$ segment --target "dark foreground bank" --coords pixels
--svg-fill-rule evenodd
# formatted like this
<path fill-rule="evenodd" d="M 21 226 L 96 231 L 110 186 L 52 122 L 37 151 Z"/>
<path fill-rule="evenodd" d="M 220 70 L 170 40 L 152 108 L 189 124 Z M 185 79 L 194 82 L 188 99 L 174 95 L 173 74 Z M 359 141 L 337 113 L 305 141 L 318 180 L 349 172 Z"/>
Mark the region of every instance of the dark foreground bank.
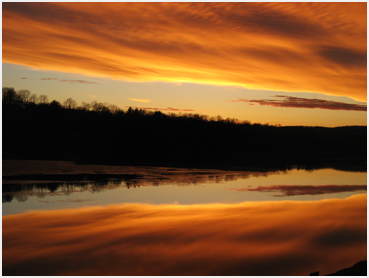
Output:
<path fill-rule="evenodd" d="M 351 267 L 343 269 L 331 274 L 327 274 L 326 276 L 367 276 L 367 261 L 360 261 Z M 319 276 L 319 271 L 317 272 L 311 273 L 310 276 Z"/>

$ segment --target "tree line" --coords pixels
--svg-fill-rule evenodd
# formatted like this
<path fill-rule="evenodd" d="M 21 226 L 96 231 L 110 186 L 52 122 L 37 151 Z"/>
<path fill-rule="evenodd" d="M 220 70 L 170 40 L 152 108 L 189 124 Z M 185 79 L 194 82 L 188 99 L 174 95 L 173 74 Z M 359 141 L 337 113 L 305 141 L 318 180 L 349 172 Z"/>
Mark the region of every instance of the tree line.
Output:
<path fill-rule="evenodd" d="M 35 94 L 31 94 L 30 90 L 22 89 L 17 91 L 12 87 L 2 87 L 2 101 L 3 105 L 9 106 L 19 106 L 24 107 L 28 105 L 47 105 L 53 108 L 76 109 L 78 110 L 89 111 L 106 112 L 115 113 L 124 111 L 117 106 L 107 103 L 100 103 L 96 101 L 89 103 L 84 102 L 80 105 L 74 100 L 71 98 L 69 98 L 62 103 L 56 100 L 52 100 L 50 103 L 48 96 L 43 94 L 38 96 Z"/>
<path fill-rule="evenodd" d="M 165 113 L 158 111 L 149 111 L 142 109 L 134 108 L 130 107 L 125 111 L 116 105 L 94 101 L 90 103 L 82 102 L 80 106 L 73 98 L 69 98 L 62 103 L 56 100 L 49 101 L 48 95 L 43 95 L 31 94 L 30 90 L 22 89 L 17 91 L 12 87 L 2 87 L 2 100 L 3 106 L 17 106 L 24 107 L 32 105 L 35 106 L 39 105 L 43 106 L 47 105 L 52 108 L 58 109 L 69 109 L 85 111 L 91 111 L 114 114 L 126 114 L 124 113 L 139 115 L 160 115 Z M 203 115 L 195 113 L 166 113 L 165 115 L 172 117 L 192 118 L 196 120 L 228 123 L 239 124 L 250 124 L 250 121 L 240 121 L 234 118 L 229 118 L 224 119 L 219 115 L 215 117 L 210 117 L 207 115 Z M 262 125 L 259 123 L 255 123 L 255 125 Z"/>
<path fill-rule="evenodd" d="M 3 158 L 73 160 L 80 163 L 94 163 L 138 165 L 194 167 L 215 167 L 219 168 L 234 167 L 266 167 L 285 168 L 295 164 L 307 168 L 312 167 L 359 168 L 366 169 L 367 126 L 351 126 L 331 128 L 318 127 L 290 126 L 284 127 L 241 122 L 235 119 L 226 119 L 196 114 L 178 114 L 129 108 L 125 111 L 115 106 L 96 102 L 79 105 L 72 99 L 67 99 L 63 104 L 53 100 L 49 102 L 46 95 L 36 96 L 25 90 L 16 91 L 12 88 L 3 88 Z"/>

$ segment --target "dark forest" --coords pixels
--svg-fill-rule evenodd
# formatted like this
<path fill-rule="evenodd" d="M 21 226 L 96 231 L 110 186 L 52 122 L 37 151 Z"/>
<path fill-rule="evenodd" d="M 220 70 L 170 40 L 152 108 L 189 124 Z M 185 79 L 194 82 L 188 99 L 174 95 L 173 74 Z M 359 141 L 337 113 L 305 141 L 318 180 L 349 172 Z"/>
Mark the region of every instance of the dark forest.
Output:
<path fill-rule="evenodd" d="M 14 88 L 3 87 L 2 104 L 3 159 L 27 159 L 72 160 L 78 163 L 85 163 L 206 168 L 272 168 L 287 169 L 293 167 L 299 167 L 309 169 L 328 167 L 339 169 L 365 171 L 367 155 L 367 126 L 319 127 L 293 126 L 274 126 L 256 123 L 240 122 L 235 119 L 223 119 L 219 116 L 215 118 L 197 114 L 165 114 L 159 111 L 155 112 L 129 108 L 126 112 L 114 105 L 95 102 L 90 104 L 84 103 L 80 106 L 71 98 L 62 103 L 54 100 L 49 103 L 47 95 L 36 96 L 27 90 L 14 91 Z"/>

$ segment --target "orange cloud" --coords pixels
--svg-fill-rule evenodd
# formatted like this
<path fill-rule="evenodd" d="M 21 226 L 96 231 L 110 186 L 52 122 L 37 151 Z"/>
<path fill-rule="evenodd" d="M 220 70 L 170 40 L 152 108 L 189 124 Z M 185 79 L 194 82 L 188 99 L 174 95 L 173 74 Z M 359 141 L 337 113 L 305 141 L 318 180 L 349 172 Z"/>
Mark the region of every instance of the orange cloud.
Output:
<path fill-rule="evenodd" d="M 130 100 L 139 102 L 148 103 L 151 101 L 148 99 L 143 99 L 129 98 Z"/>
<path fill-rule="evenodd" d="M 360 101 L 367 101 L 366 51 L 367 29 L 366 2 L 358 3 L 3 3 L 3 61 L 43 69 L 63 71 L 89 75 L 136 81 L 193 82 L 220 85 L 239 85 L 248 88 L 302 92 L 314 92 L 350 97 Z"/>
<path fill-rule="evenodd" d="M 2 265 L 3 275 L 182 275 L 296 275 L 307 275 L 318 270 L 324 275 L 352 265 L 357 262 L 366 259 L 367 237 L 367 198 L 365 193 L 341 200 L 337 199 L 318 201 L 249 202 L 238 204 L 185 205 L 155 205 L 133 204 L 33 212 L 19 215 L 3 216 L 2 233 L 3 238 L 2 251 Z"/>

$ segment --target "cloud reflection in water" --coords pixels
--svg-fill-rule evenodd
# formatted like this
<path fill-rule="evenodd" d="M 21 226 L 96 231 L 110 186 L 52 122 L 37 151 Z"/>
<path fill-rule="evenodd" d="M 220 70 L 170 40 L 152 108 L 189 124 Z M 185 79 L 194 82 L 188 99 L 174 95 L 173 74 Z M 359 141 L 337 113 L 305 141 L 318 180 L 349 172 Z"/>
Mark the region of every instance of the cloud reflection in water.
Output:
<path fill-rule="evenodd" d="M 161 205 L 131 204 L 50 211 L 40 211 L 17 215 L 3 216 L 3 275 L 10 275 L 306 275 L 318 270 L 324 275 L 352 265 L 358 261 L 366 259 L 367 225 L 367 194 L 360 194 L 341 200 L 337 199 L 314 201 L 249 202 L 237 204 L 185 205 Z"/>
<path fill-rule="evenodd" d="M 281 192 L 272 196 L 279 197 L 301 195 L 314 195 L 325 194 L 346 192 L 361 191 L 367 191 L 367 185 L 320 185 L 316 186 L 308 185 L 295 185 L 297 186 L 289 185 L 273 185 L 269 186 L 259 186 L 256 188 L 230 188 L 230 190 L 234 190 L 238 192 L 250 191 L 267 192 Z"/>

